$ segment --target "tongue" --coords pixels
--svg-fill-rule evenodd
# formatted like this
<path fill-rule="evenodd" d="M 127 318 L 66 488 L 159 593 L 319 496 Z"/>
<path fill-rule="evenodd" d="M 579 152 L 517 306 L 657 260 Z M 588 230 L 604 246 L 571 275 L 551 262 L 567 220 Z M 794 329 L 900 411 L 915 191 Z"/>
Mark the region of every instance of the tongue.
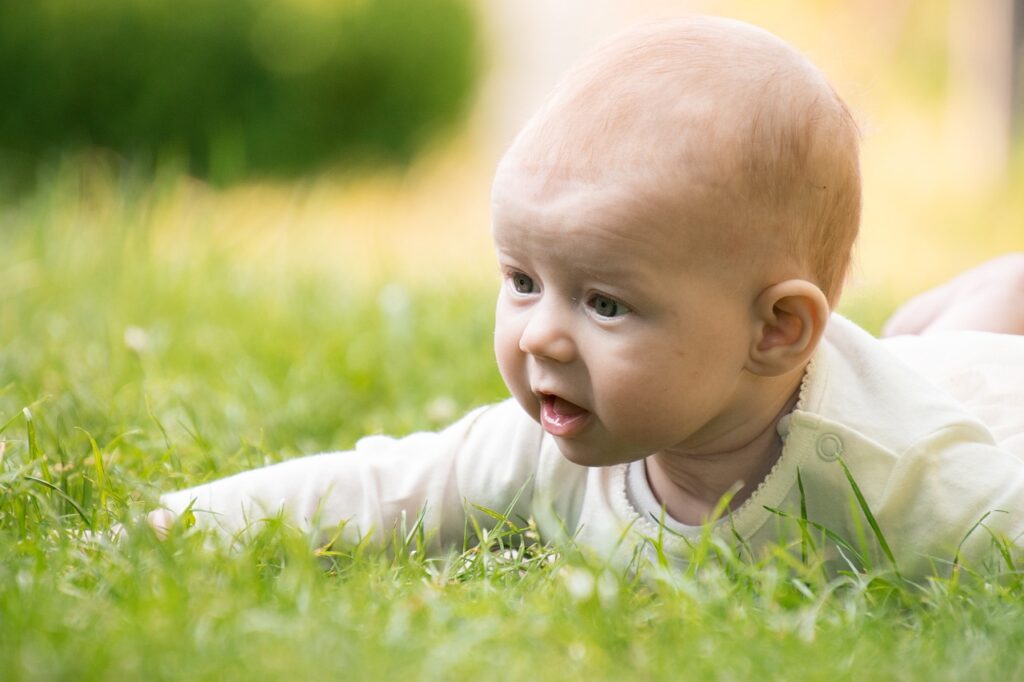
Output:
<path fill-rule="evenodd" d="M 574 404 L 559 397 L 555 397 L 552 403 L 552 408 L 555 413 L 561 416 L 575 416 L 584 413 L 584 409 Z"/>

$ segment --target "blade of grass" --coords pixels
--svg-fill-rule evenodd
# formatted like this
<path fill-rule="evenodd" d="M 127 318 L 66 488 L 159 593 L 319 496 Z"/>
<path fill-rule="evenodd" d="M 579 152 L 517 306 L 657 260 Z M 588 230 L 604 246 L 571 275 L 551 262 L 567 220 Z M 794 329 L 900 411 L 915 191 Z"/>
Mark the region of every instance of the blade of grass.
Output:
<path fill-rule="evenodd" d="M 100 489 L 100 509 L 105 511 L 107 503 L 107 478 L 102 455 L 95 439 L 84 429 L 80 427 L 75 428 L 85 434 L 90 443 L 94 461 L 94 468 L 96 475 L 95 485 Z"/>
<path fill-rule="evenodd" d="M 91 521 L 78 503 L 57 486 L 50 482 L 34 476 L 28 475 L 24 479 L 39 484 L 49 489 L 55 493 L 72 507 L 76 511 L 86 524 L 91 526 Z"/>
<path fill-rule="evenodd" d="M 826 538 L 831 540 L 839 547 L 847 550 L 855 555 L 858 559 L 862 559 L 859 552 L 853 547 L 851 543 L 827 527 L 820 523 L 807 519 L 806 524 L 821 532 Z M 792 520 L 800 524 L 803 520 L 783 510 L 767 506 L 764 506 L 766 510 L 783 518 Z"/>
<path fill-rule="evenodd" d="M 895 557 L 880 527 L 863 494 L 844 460 L 840 457 L 838 461 L 852 489 L 860 508 L 872 530 L 879 545 L 892 566 L 894 572 L 898 579 L 902 578 L 899 571 Z"/>
<path fill-rule="evenodd" d="M 812 552 L 816 552 L 816 546 L 808 530 L 808 516 L 806 502 L 806 496 L 801 474 L 798 467 L 797 474 L 797 480 L 800 499 L 800 521 L 799 523 L 801 531 L 801 559 L 802 563 L 807 564 L 809 555 L 808 546 L 810 546 Z"/>
<path fill-rule="evenodd" d="M 37 434 L 32 413 L 28 407 L 24 407 L 23 413 L 26 423 L 27 436 L 30 461 L 34 462 L 38 461 L 42 477 L 47 483 L 52 483 L 52 476 L 46 461 L 45 457 L 39 448 Z"/>

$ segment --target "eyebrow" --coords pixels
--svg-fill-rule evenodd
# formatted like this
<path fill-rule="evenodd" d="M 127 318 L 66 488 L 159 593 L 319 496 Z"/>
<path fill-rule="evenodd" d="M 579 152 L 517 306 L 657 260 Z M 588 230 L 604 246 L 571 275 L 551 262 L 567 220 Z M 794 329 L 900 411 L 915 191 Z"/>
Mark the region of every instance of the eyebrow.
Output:
<path fill-rule="evenodd" d="M 650 278 L 644 274 L 640 274 L 640 270 L 625 263 L 621 260 L 613 260 L 603 259 L 599 262 L 582 254 L 578 248 L 572 256 L 564 258 L 546 251 L 541 257 L 548 259 L 557 259 L 560 266 L 564 264 L 575 274 L 584 279 L 604 282 L 625 288 L 634 289 L 648 284 Z M 499 254 L 503 253 L 513 258 L 520 257 L 514 244 L 509 247 L 496 246 Z"/>
<path fill-rule="evenodd" d="M 635 285 L 641 283 L 645 278 L 637 274 L 637 269 L 625 266 L 620 263 L 609 263 L 606 265 L 600 265 L 596 267 L 584 262 L 585 263 L 574 263 L 576 269 L 583 275 L 588 278 L 598 280 L 610 280 Z"/>

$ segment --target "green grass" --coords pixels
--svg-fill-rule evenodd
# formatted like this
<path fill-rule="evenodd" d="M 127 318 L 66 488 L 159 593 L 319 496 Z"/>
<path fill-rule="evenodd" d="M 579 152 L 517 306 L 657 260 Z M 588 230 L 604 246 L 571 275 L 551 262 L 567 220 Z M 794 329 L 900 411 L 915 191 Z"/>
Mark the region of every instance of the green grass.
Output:
<path fill-rule="evenodd" d="M 1014 679 L 1024 674 L 1024 582 L 1010 565 L 910 586 L 890 572 L 824 578 L 811 550 L 805 563 L 785 551 L 753 565 L 711 542 L 700 565 L 686 572 L 648 565 L 637 574 L 608 570 L 569 550 L 521 546 L 513 536 L 497 538 L 494 551 L 467 547 L 436 558 L 420 553 L 415 532 L 384 554 L 359 547 L 326 551 L 290 529 L 270 525 L 247 544 L 228 547 L 179 528 L 164 542 L 132 524 L 157 493 L 304 453 L 348 447 L 366 432 L 400 433 L 439 426 L 464 408 L 505 395 L 491 357 L 492 292 L 439 280 L 428 288 L 358 282 L 343 272 L 315 275 L 291 265 L 268 269 L 245 264 L 203 219 L 168 236 L 152 226 L 168 188 L 65 173 L 42 184 L 46 189 L 0 208 L 4 253 L 0 271 L 0 424 L 4 424 L 0 480 L 0 672 L 3 679 L 730 679 Z M 106 529 L 114 522 L 128 523 L 130 533 L 119 543 L 83 541 L 81 531 Z"/>

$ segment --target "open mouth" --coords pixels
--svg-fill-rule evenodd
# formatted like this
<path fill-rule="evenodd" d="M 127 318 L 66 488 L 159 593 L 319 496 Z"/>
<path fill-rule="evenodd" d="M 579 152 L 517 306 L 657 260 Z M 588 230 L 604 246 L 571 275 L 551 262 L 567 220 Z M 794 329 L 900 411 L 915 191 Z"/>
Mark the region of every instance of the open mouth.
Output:
<path fill-rule="evenodd" d="M 541 395 L 541 402 L 540 421 L 543 428 L 552 435 L 560 437 L 570 437 L 578 433 L 586 426 L 590 413 L 585 409 L 560 397 L 553 395 Z"/>

